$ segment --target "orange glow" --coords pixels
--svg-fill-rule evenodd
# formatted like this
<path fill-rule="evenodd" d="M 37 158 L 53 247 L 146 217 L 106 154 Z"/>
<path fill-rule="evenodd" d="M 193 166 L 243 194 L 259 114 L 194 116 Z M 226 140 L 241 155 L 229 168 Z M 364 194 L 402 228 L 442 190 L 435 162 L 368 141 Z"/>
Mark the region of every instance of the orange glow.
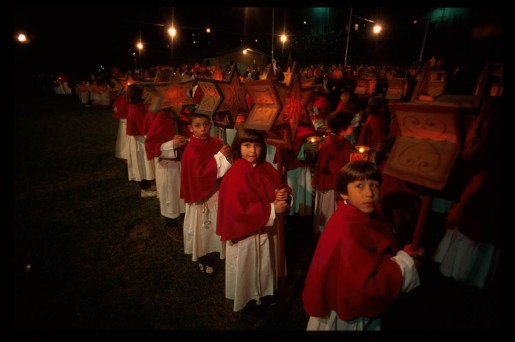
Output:
<path fill-rule="evenodd" d="M 351 150 L 350 159 L 351 161 L 356 160 L 369 160 L 371 150 L 370 147 L 369 147 L 362 145 L 357 145 L 352 149 Z"/>

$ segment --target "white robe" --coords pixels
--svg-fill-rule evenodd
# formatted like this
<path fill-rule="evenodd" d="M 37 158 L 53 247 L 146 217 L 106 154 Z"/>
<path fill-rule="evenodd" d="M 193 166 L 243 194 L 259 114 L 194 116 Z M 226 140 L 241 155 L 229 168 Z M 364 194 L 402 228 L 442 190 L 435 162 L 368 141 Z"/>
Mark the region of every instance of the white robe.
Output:
<path fill-rule="evenodd" d="M 228 240 L 226 248 L 225 275 L 225 294 L 228 299 L 234 300 L 233 310 L 236 312 L 242 310 L 252 299 L 259 303 L 261 298 L 265 296 L 273 295 L 278 283 L 278 250 L 277 235 L 275 227 L 269 227 L 268 233 L 255 234 L 241 240 L 234 244 Z"/>
<path fill-rule="evenodd" d="M 126 118 L 120 118 L 119 121 L 117 137 L 115 147 L 115 157 L 121 159 L 128 159 L 128 135 L 126 134 L 127 120 Z"/>
<path fill-rule="evenodd" d="M 132 136 L 128 135 L 128 156 L 127 160 L 128 172 L 128 177 L 129 181 L 155 180 L 155 164 L 154 160 L 147 160 L 146 156 L 145 143 L 145 136 Z"/>
<path fill-rule="evenodd" d="M 216 228 L 218 208 L 218 191 L 201 203 L 186 203 L 184 223 L 183 227 L 184 249 L 184 254 L 192 254 L 192 259 L 195 263 L 201 257 L 209 253 L 216 252 L 220 252 L 220 259 L 225 259 L 226 249 L 226 243 L 222 241 L 216 233 Z M 220 151 L 214 157 L 217 164 L 217 178 L 221 178 L 227 172 L 231 165 Z"/>

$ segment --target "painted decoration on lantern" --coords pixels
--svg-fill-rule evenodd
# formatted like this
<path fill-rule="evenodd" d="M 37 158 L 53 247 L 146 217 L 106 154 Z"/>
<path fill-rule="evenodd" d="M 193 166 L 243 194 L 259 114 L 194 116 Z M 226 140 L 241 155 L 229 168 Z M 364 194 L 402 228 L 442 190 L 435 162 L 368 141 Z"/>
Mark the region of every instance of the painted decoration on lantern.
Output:
<path fill-rule="evenodd" d="M 438 190 L 442 190 L 445 185 L 452 168 L 455 159 L 459 151 L 459 145 L 446 141 L 439 141 L 409 137 L 398 136 L 395 142 L 383 172 L 401 179 L 433 189 Z"/>
<path fill-rule="evenodd" d="M 458 123 L 459 115 L 459 108 L 455 107 L 448 107 L 413 104 L 394 104 L 390 105 L 390 109 L 394 113 L 396 121 L 399 127 L 400 135 L 420 138 L 424 138 L 441 141 L 447 141 L 457 143 L 459 142 L 459 127 Z"/>
<path fill-rule="evenodd" d="M 160 85 L 150 86 L 149 89 L 152 93 L 153 97 L 149 110 L 153 112 L 157 112 L 166 108 L 172 108 L 178 116 L 185 106 L 193 104 L 193 99 L 189 96 L 189 92 L 192 87 L 193 80 L 189 80 L 184 82 L 175 79 L 165 85 Z"/>
<path fill-rule="evenodd" d="M 204 94 L 195 112 L 209 115 L 213 115 L 218 109 L 223 99 L 222 94 L 217 84 L 214 80 L 208 79 L 197 79 L 198 86 L 199 86 Z"/>
<path fill-rule="evenodd" d="M 254 81 L 248 81 L 244 84 L 251 97 L 253 105 L 247 119 L 244 124 L 245 128 L 267 131 L 272 128 L 277 118 L 281 108 L 281 104 L 272 80 L 258 80 Z"/>
<path fill-rule="evenodd" d="M 292 138 L 296 136 L 298 127 L 300 122 L 311 122 L 307 110 L 307 105 L 313 92 L 314 87 L 303 88 L 301 84 L 301 76 L 294 66 L 293 75 L 292 86 L 288 87 L 278 82 L 273 82 L 279 96 L 282 106 L 279 116 L 274 125 L 276 130 L 284 125 L 289 125 Z"/>
<path fill-rule="evenodd" d="M 229 81 L 221 81 L 217 80 L 215 81 L 221 90 L 222 96 L 222 101 L 216 112 L 218 113 L 227 112 L 230 116 L 229 120 L 232 126 L 235 123 L 238 112 L 243 111 L 248 112 L 248 108 L 245 99 L 246 90 L 244 84 L 240 83 L 238 71 L 234 64 L 229 77 Z"/>
<path fill-rule="evenodd" d="M 400 135 L 396 137 L 394 145 L 384 168 L 383 173 L 436 190 L 442 190 L 445 186 L 447 180 L 460 149 L 459 112 L 459 108 L 453 107 L 432 106 L 420 104 L 413 104 L 391 103 L 390 109 L 399 128 Z"/>

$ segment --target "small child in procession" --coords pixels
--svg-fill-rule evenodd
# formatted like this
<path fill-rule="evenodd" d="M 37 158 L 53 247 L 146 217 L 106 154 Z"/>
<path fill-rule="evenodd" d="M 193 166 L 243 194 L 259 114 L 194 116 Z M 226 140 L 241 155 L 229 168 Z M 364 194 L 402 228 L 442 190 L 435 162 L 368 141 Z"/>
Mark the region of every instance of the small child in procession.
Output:
<path fill-rule="evenodd" d="M 164 217 L 167 230 L 167 235 L 176 241 L 182 243 L 183 239 L 182 227 L 180 223 L 180 217 L 185 215 L 185 205 L 184 200 L 180 198 L 181 176 L 181 158 L 184 147 L 187 143 L 187 139 L 182 129 L 180 118 L 175 115 L 169 107 L 154 114 L 149 112 L 146 116 L 155 115 L 146 134 L 145 146 L 147 158 L 155 160 L 155 169 L 156 187 L 159 194 L 160 210 L 162 216 Z"/>
<path fill-rule="evenodd" d="M 234 301 L 233 310 L 236 312 L 242 310 L 250 301 L 255 300 L 257 305 L 261 304 L 261 297 L 272 296 L 278 285 L 279 263 L 284 261 L 279 260 L 279 249 L 277 237 L 277 229 L 274 225 L 276 214 L 285 212 L 289 209 L 287 188 L 281 186 L 281 178 L 279 172 L 270 162 L 266 161 L 266 145 L 264 136 L 259 130 L 247 129 L 240 126 L 233 141 L 232 150 L 234 163 L 221 182 L 219 197 L 217 232 L 222 241 L 226 241 L 225 284 L 225 297 Z"/>
<path fill-rule="evenodd" d="M 339 171 L 350 159 L 351 143 L 346 137 L 353 132 L 352 121 L 355 113 L 344 111 L 330 113 L 328 124 L 331 132 L 324 142 L 319 145 L 319 155 L 315 167 L 315 171 L 313 179 L 313 186 L 316 190 L 315 195 L 315 213 L 313 221 L 315 235 L 320 234 L 329 219 L 336 209 L 335 190 L 336 179 Z"/>
<path fill-rule="evenodd" d="M 189 128 L 192 135 L 189 142 L 186 146 L 181 161 L 181 182 L 180 195 L 186 204 L 183 228 L 184 246 L 184 254 L 192 254 L 192 260 L 198 263 L 199 270 L 205 274 L 210 275 L 214 273 L 215 258 L 213 253 L 219 253 L 221 260 L 225 259 L 225 244 L 216 233 L 216 228 L 218 204 L 219 179 L 224 176 L 231 166 L 232 159 L 230 145 L 224 145 L 220 138 L 209 136 L 212 124 L 209 115 L 193 112 L 189 115 L 190 121 Z"/>
<path fill-rule="evenodd" d="M 348 163 L 340 170 L 336 183 L 336 190 L 339 200 L 337 210 L 330 219 L 320 237 L 306 277 L 302 297 L 305 312 L 310 316 L 306 330 L 381 330 L 381 314 L 400 293 L 411 291 L 420 284 L 415 259 L 423 254 L 422 249 L 414 250 L 408 244 L 401 250 L 393 231 L 393 226 L 376 211 L 382 178 L 380 170 L 371 160 L 356 160 Z"/>

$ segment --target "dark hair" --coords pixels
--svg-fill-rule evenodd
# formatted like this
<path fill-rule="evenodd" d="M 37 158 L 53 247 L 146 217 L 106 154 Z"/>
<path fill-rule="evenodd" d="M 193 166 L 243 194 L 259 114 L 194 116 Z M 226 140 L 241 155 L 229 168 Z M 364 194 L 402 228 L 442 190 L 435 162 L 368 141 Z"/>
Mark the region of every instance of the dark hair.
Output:
<path fill-rule="evenodd" d="M 190 124 L 191 124 L 194 118 L 207 118 L 211 123 L 211 119 L 208 114 L 198 113 L 194 111 L 189 114 L 189 120 Z"/>
<path fill-rule="evenodd" d="M 346 130 L 351 124 L 353 117 L 354 119 L 354 114 L 350 112 L 344 111 L 338 111 L 330 114 L 328 121 L 328 125 L 332 133 L 337 134 L 338 134 L 340 130 Z"/>
<path fill-rule="evenodd" d="M 375 165 L 381 166 L 382 163 L 386 161 L 392 149 L 396 139 L 396 136 L 391 136 L 386 138 L 379 142 L 374 150 L 373 155 L 374 156 L 372 160 L 377 164 Z"/>
<path fill-rule="evenodd" d="M 376 115 L 381 113 L 384 109 L 385 104 L 384 99 L 380 96 L 373 96 L 368 100 L 366 110 L 365 110 L 367 114 L 369 114 Z"/>
<path fill-rule="evenodd" d="M 237 130 L 235 137 L 231 146 L 232 152 L 232 156 L 234 160 L 242 158 L 241 151 L 241 145 L 246 142 L 260 143 L 262 146 L 261 154 L 258 158 L 258 165 L 265 161 L 267 153 L 267 147 L 264 135 L 261 131 L 253 129 L 247 129 L 240 125 Z"/>
<path fill-rule="evenodd" d="M 338 174 L 336 182 L 336 194 L 338 195 L 343 194 L 348 195 L 347 185 L 352 182 L 359 180 L 373 180 L 377 181 L 381 184 L 382 180 L 382 176 L 380 171 L 378 167 L 374 162 L 367 160 L 355 160 L 347 163 L 341 168 Z"/>

